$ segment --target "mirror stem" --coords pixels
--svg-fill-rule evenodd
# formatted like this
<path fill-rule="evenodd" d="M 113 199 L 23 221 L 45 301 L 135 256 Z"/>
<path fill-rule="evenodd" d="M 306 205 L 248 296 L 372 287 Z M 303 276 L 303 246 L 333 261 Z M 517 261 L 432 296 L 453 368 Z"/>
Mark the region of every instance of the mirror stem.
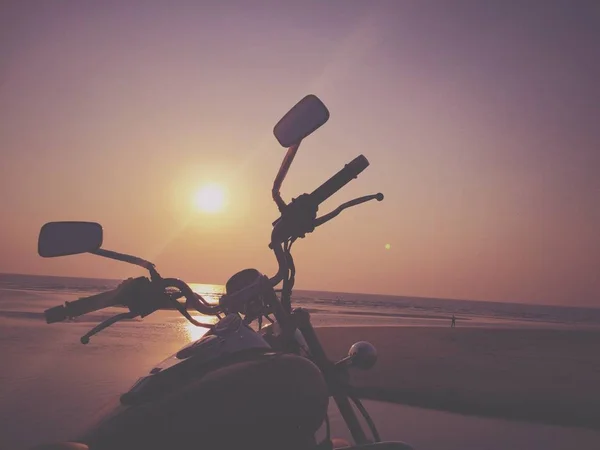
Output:
<path fill-rule="evenodd" d="M 281 166 L 273 184 L 272 195 L 273 199 L 278 206 L 280 213 L 287 206 L 280 195 L 280 191 L 282 184 L 293 161 L 301 142 L 301 141 L 296 144 L 288 148 L 288 150 L 285 156 Z"/>
<path fill-rule="evenodd" d="M 121 261 L 140 266 L 146 269 L 150 272 L 151 280 L 160 279 L 160 276 L 156 270 L 154 264 L 148 261 L 141 258 L 130 255 L 120 253 L 100 248 L 94 251 L 88 252 L 90 253 L 112 259 Z"/>

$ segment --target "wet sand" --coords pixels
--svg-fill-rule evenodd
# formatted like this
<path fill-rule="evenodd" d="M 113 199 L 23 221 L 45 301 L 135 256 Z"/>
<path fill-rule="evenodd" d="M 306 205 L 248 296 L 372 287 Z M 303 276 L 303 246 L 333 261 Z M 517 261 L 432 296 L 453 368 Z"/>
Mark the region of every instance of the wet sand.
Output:
<path fill-rule="evenodd" d="M 474 415 L 532 421 L 549 424 L 600 429 L 600 331 L 532 329 L 502 329 L 419 327 L 379 327 L 319 328 L 318 332 L 332 360 L 344 356 L 352 343 L 361 340 L 368 340 L 378 348 L 379 358 L 377 365 L 370 371 L 352 370 L 353 383 L 364 397 L 422 407 Z"/>

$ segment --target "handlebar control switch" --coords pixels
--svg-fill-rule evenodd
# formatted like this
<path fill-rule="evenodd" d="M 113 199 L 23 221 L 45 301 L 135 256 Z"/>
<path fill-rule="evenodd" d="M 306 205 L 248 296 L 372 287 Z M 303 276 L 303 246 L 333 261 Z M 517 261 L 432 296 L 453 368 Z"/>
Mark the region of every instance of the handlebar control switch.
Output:
<path fill-rule="evenodd" d="M 146 277 L 138 277 L 136 278 L 131 278 L 123 282 L 120 287 L 121 291 L 121 297 L 130 311 L 142 317 L 146 317 L 167 304 L 168 297 L 166 295 L 162 286 L 153 283 Z"/>
<path fill-rule="evenodd" d="M 276 241 L 283 242 L 290 238 L 304 238 L 307 233 L 311 233 L 315 228 L 315 221 L 318 209 L 318 205 L 313 200 L 309 194 L 302 194 L 285 207 L 279 219 L 274 224 L 276 228 Z"/>

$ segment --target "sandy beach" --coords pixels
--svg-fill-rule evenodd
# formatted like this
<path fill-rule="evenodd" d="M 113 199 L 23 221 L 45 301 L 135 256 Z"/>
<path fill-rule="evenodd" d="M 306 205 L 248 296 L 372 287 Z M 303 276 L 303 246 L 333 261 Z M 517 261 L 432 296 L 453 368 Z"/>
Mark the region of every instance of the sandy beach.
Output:
<path fill-rule="evenodd" d="M 377 347 L 379 354 L 378 364 L 370 371 L 353 370 L 352 380 L 365 398 L 391 400 L 404 404 L 469 414 L 532 421 L 550 424 L 600 429 L 600 387 L 598 383 L 600 372 L 600 331 L 533 329 L 501 329 L 422 327 L 367 327 L 345 328 L 324 327 L 318 330 L 330 357 L 341 358 L 353 342 L 366 339 Z"/>
<path fill-rule="evenodd" d="M 429 327 L 344 326 L 317 328 L 332 360 L 343 356 L 351 344 L 358 340 L 369 340 L 379 348 L 379 361 L 375 368 L 367 372 L 353 371 L 353 381 L 365 398 L 393 401 L 400 405 L 366 401 L 367 405 L 384 438 L 404 440 L 418 448 L 559 449 L 569 448 L 575 441 L 580 449 L 597 449 L 600 445 L 600 432 L 597 419 L 600 396 L 596 383 L 600 369 L 597 353 L 598 333 L 539 329 L 501 329 Z M 145 321 L 132 321 L 111 329 L 87 346 L 78 343 L 78 336 L 90 327 L 89 321 L 46 326 L 29 319 L 3 318 L 0 349 L 7 364 L 0 368 L 0 376 L 4 381 L 0 388 L 0 448 L 25 449 L 39 443 L 72 439 L 92 422 L 99 409 L 126 390 L 158 361 L 196 337 L 184 322 L 157 316 Z M 349 437 L 332 402 L 330 412 L 334 434 Z M 485 416 L 515 419 L 510 421 L 480 418 Z"/>

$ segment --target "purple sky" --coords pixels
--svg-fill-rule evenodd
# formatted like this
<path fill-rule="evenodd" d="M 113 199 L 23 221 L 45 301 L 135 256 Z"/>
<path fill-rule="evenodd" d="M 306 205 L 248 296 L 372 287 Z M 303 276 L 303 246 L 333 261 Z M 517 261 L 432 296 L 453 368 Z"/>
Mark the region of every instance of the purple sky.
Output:
<path fill-rule="evenodd" d="M 360 153 L 365 153 L 372 165 L 353 183 L 322 206 L 324 212 L 355 196 L 382 191 L 387 200 L 350 211 L 295 246 L 299 288 L 600 306 L 600 2 L 594 1 L 310 1 L 306 2 L 108 1 L 4 1 L 0 5 L 0 256 L 0 271 L 100 277 L 128 277 L 131 267 L 87 255 L 46 261 L 36 254 L 37 231 L 49 220 L 94 220 L 104 224 L 106 247 L 152 259 L 164 273 L 194 282 L 223 283 L 234 272 L 250 265 L 272 274 L 276 262 L 266 246 L 277 211 L 270 198 L 270 187 L 284 153 L 270 133 L 278 118 L 307 93 L 315 93 L 330 107 L 331 120 L 304 143 L 281 191 L 286 199 L 311 190 Z M 192 209 L 193 192 L 209 181 L 225 188 L 228 205 L 222 214 L 207 217 Z"/>

